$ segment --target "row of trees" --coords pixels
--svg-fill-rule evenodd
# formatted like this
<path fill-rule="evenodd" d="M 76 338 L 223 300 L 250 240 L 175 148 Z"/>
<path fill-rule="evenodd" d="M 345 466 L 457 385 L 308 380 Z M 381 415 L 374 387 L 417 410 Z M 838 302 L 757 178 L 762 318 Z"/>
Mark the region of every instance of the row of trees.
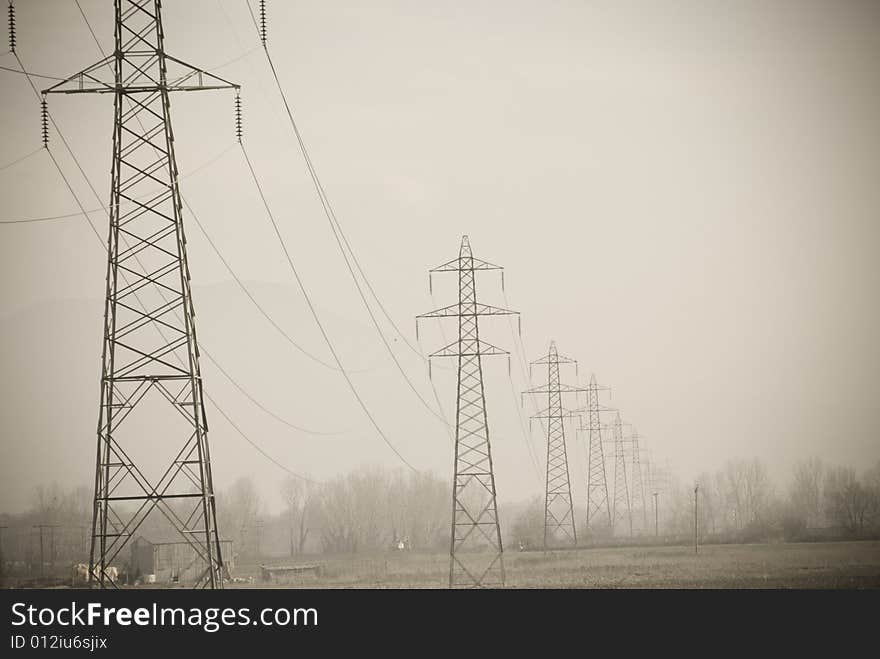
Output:
<path fill-rule="evenodd" d="M 705 472 L 698 477 L 699 491 L 698 515 L 702 533 L 708 535 L 732 535 L 744 540 L 759 540 L 776 535 L 790 540 L 823 534 L 827 536 L 855 536 L 880 533 L 880 462 L 859 476 L 855 469 L 828 465 L 816 457 L 797 463 L 787 488 L 779 489 L 772 481 L 763 463 L 759 459 L 729 461 L 715 473 Z M 668 533 L 693 533 L 693 487 L 679 484 L 665 494 L 666 514 L 663 521 L 668 525 Z"/>
<path fill-rule="evenodd" d="M 364 467 L 321 484 L 291 477 L 279 484 L 284 507 L 280 514 L 268 515 L 258 486 L 249 478 L 241 478 L 216 495 L 220 529 L 223 539 L 233 541 L 236 553 L 246 557 L 383 551 L 394 547 L 425 551 L 446 550 L 449 540 L 451 493 L 447 482 L 433 475 Z M 760 541 L 775 537 L 794 540 L 820 536 L 838 537 L 880 534 L 880 462 L 860 475 L 854 469 L 828 465 L 815 457 L 797 464 L 785 489 L 777 488 L 761 460 L 732 460 L 716 471 L 699 475 L 699 525 L 704 539 Z M 41 531 L 44 561 L 86 560 L 92 511 L 92 492 L 84 486 L 65 491 L 54 485 L 35 487 L 30 510 L 18 515 L 0 515 L 0 525 L 8 526 L 3 537 L 5 560 L 39 561 Z M 501 506 L 500 514 L 507 549 L 541 546 L 543 536 L 543 497 L 536 497 L 526 502 Z M 672 483 L 659 496 L 659 526 L 661 536 L 693 534 L 693 483 Z M 137 531 L 153 541 L 172 540 L 160 519 L 149 519 Z M 637 510 L 636 534 L 654 534 L 652 503 L 649 496 L 646 511 Z M 579 537 L 586 540 L 592 536 L 579 527 Z M 616 534 L 629 535 L 627 525 Z"/>
<path fill-rule="evenodd" d="M 263 504 L 257 487 L 250 478 L 241 478 L 218 496 L 219 524 L 225 538 L 232 540 L 243 554 L 256 555 L 322 553 L 349 553 L 378 551 L 399 546 L 416 550 L 434 550 L 448 543 L 451 492 L 447 483 L 430 474 L 393 471 L 373 467 L 359 469 L 321 484 L 290 476 L 280 486 L 285 509 L 278 515 L 261 515 Z"/>
<path fill-rule="evenodd" d="M 447 483 L 430 474 L 385 470 L 378 468 L 362 468 L 320 484 L 291 477 L 279 484 L 284 507 L 279 514 L 265 514 L 266 506 L 260 489 L 251 477 L 241 478 L 217 493 L 218 523 L 222 539 L 232 541 L 237 555 L 250 559 L 266 556 L 383 551 L 392 548 L 432 551 L 447 546 L 451 511 L 451 494 Z M 92 517 L 92 490 L 84 485 L 67 491 L 53 484 L 35 487 L 28 511 L 18 514 L 0 514 L 0 526 L 5 526 L 0 537 L 0 564 L 39 574 L 42 565 L 65 568 L 71 563 L 87 561 Z M 137 533 L 152 541 L 180 541 L 162 515 L 152 514 L 137 528 Z M 127 560 L 129 551 L 123 550 L 122 560 Z"/>

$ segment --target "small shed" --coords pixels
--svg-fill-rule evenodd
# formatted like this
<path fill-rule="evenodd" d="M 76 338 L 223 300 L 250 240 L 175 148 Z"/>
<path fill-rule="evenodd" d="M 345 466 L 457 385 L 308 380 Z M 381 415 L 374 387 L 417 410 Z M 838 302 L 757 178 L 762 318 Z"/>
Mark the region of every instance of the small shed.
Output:
<path fill-rule="evenodd" d="M 321 576 L 322 572 L 322 565 L 318 563 L 312 563 L 308 564 L 300 564 L 272 566 L 260 565 L 262 580 L 266 582 L 279 583 L 295 583 L 315 580 Z"/>
<path fill-rule="evenodd" d="M 185 583 L 196 582 L 203 574 L 205 567 L 204 562 L 190 544 L 184 541 L 174 542 L 152 542 L 140 535 L 131 542 L 130 576 L 134 579 L 143 579 L 148 575 L 155 575 L 155 583 Z M 232 569 L 233 546 L 231 541 L 221 539 L 220 546 L 225 569 L 227 573 Z"/>

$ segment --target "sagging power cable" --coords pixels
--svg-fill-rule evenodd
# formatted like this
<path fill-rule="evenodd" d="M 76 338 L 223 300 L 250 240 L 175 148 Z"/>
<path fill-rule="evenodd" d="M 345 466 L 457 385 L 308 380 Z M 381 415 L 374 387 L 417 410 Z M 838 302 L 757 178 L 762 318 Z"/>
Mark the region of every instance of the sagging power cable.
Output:
<path fill-rule="evenodd" d="M 261 184 L 243 144 L 241 150 L 253 181 L 258 191 L 268 217 L 294 277 L 306 301 L 313 318 L 323 337 L 325 342 L 348 386 L 363 411 L 377 432 L 385 443 L 404 464 L 414 472 L 419 472 L 399 451 L 389 439 L 377 422 L 359 393 L 350 376 L 343 365 L 329 336 L 321 321 L 316 309 L 295 265 L 269 205 Z"/>
<path fill-rule="evenodd" d="M 305 161 L 320 202 L 346 266 L 360 298 L 383 345 L 409 388 L 428 412 L 446 426 L 451 425 L 440 407 L 440 414 L 431 406 L 419 392 L 401 364 L 386 338 L 362 289 L 352 264 L 354 263 L 368 289 L 387 319 L 409 348 L 415 352 L 423 362 L 428 362 L 421 351 L 411 345 L 388 313 L 366 276 L 333 210 L 296 122 L 272 60 L 266 43 L 265 18 L 265 2 L 261 0 L 260 7 L 260 21 L 259 25 L 248 1 L 248 7 L 263 44 L 263 48 L 279 93 L 282 99 L 288 118 Z"/>

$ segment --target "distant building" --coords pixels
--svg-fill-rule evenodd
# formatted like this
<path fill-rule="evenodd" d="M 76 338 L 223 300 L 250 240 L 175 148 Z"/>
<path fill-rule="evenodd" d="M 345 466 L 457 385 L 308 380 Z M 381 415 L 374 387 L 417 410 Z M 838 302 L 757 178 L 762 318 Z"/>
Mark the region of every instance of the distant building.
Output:
<path fill-rule="evenodd" d="M 133 581 L 139 579 L 143 581 L 150 575 L 154 575 L 155 583 L 194 583 L 201 578 L 206 564 L 197 554 L 191 545 L 185 542 L 152 542 L 139 535 L 131 544 L 131 557 L 129 571 L 129 579 Z M 222 558 L 227 575 L 233 567 L 233 545 L 231 541 L 220 540 Z"/>

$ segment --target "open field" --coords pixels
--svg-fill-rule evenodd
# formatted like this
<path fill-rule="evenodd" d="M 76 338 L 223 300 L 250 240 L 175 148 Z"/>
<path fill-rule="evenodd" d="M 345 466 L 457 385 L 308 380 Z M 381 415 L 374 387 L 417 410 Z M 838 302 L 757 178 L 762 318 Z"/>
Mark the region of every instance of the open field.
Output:
<path fill-rule="evenodd" d="M 636 546 L 545 552 L 535 551 L 505 553 L 506 583 L 510 588 L 880 588 L 880 541 L 706 545 L 695 556 L 693 546 Z M 389 552 L 370 556 L 316 556 L 297 561 L 281 558 L 266 560 L 265 565 L 307 564 L 320 566 L 320 571 L 273 582 L 262 581 L 259 564 L 238 564 L 232 573 L 237 580 L 226 588 L 446 588 L 449 563 L 447 555 L 412 552 Z M 69 587 L 69 579 L 3 579 L 3 587 Z M 157 584 L 137 588 L 160 588 L 165 586 Z"/>
<path fill-rule="evenodd" d="M 880 541 L 859 541 L 855 542 L 799 543 L 700 546 L 700 555 L 694 555 L 693 547 L 623 547 L 550 552 L 511 552 L 505 554 L 507 585 L 516 588 L 880 588 Z M 252 584 L 229 584 L 234 587 L 442 588 L 446 586 L 448 556 L 394 553 L 370 558 L 320 560 L 323 575 L 316 577 L 302 577 L 293 583 L 269 584 L 260 581 L 258 568 L 241 566 L 236 573 L 255 577 Z"/>

